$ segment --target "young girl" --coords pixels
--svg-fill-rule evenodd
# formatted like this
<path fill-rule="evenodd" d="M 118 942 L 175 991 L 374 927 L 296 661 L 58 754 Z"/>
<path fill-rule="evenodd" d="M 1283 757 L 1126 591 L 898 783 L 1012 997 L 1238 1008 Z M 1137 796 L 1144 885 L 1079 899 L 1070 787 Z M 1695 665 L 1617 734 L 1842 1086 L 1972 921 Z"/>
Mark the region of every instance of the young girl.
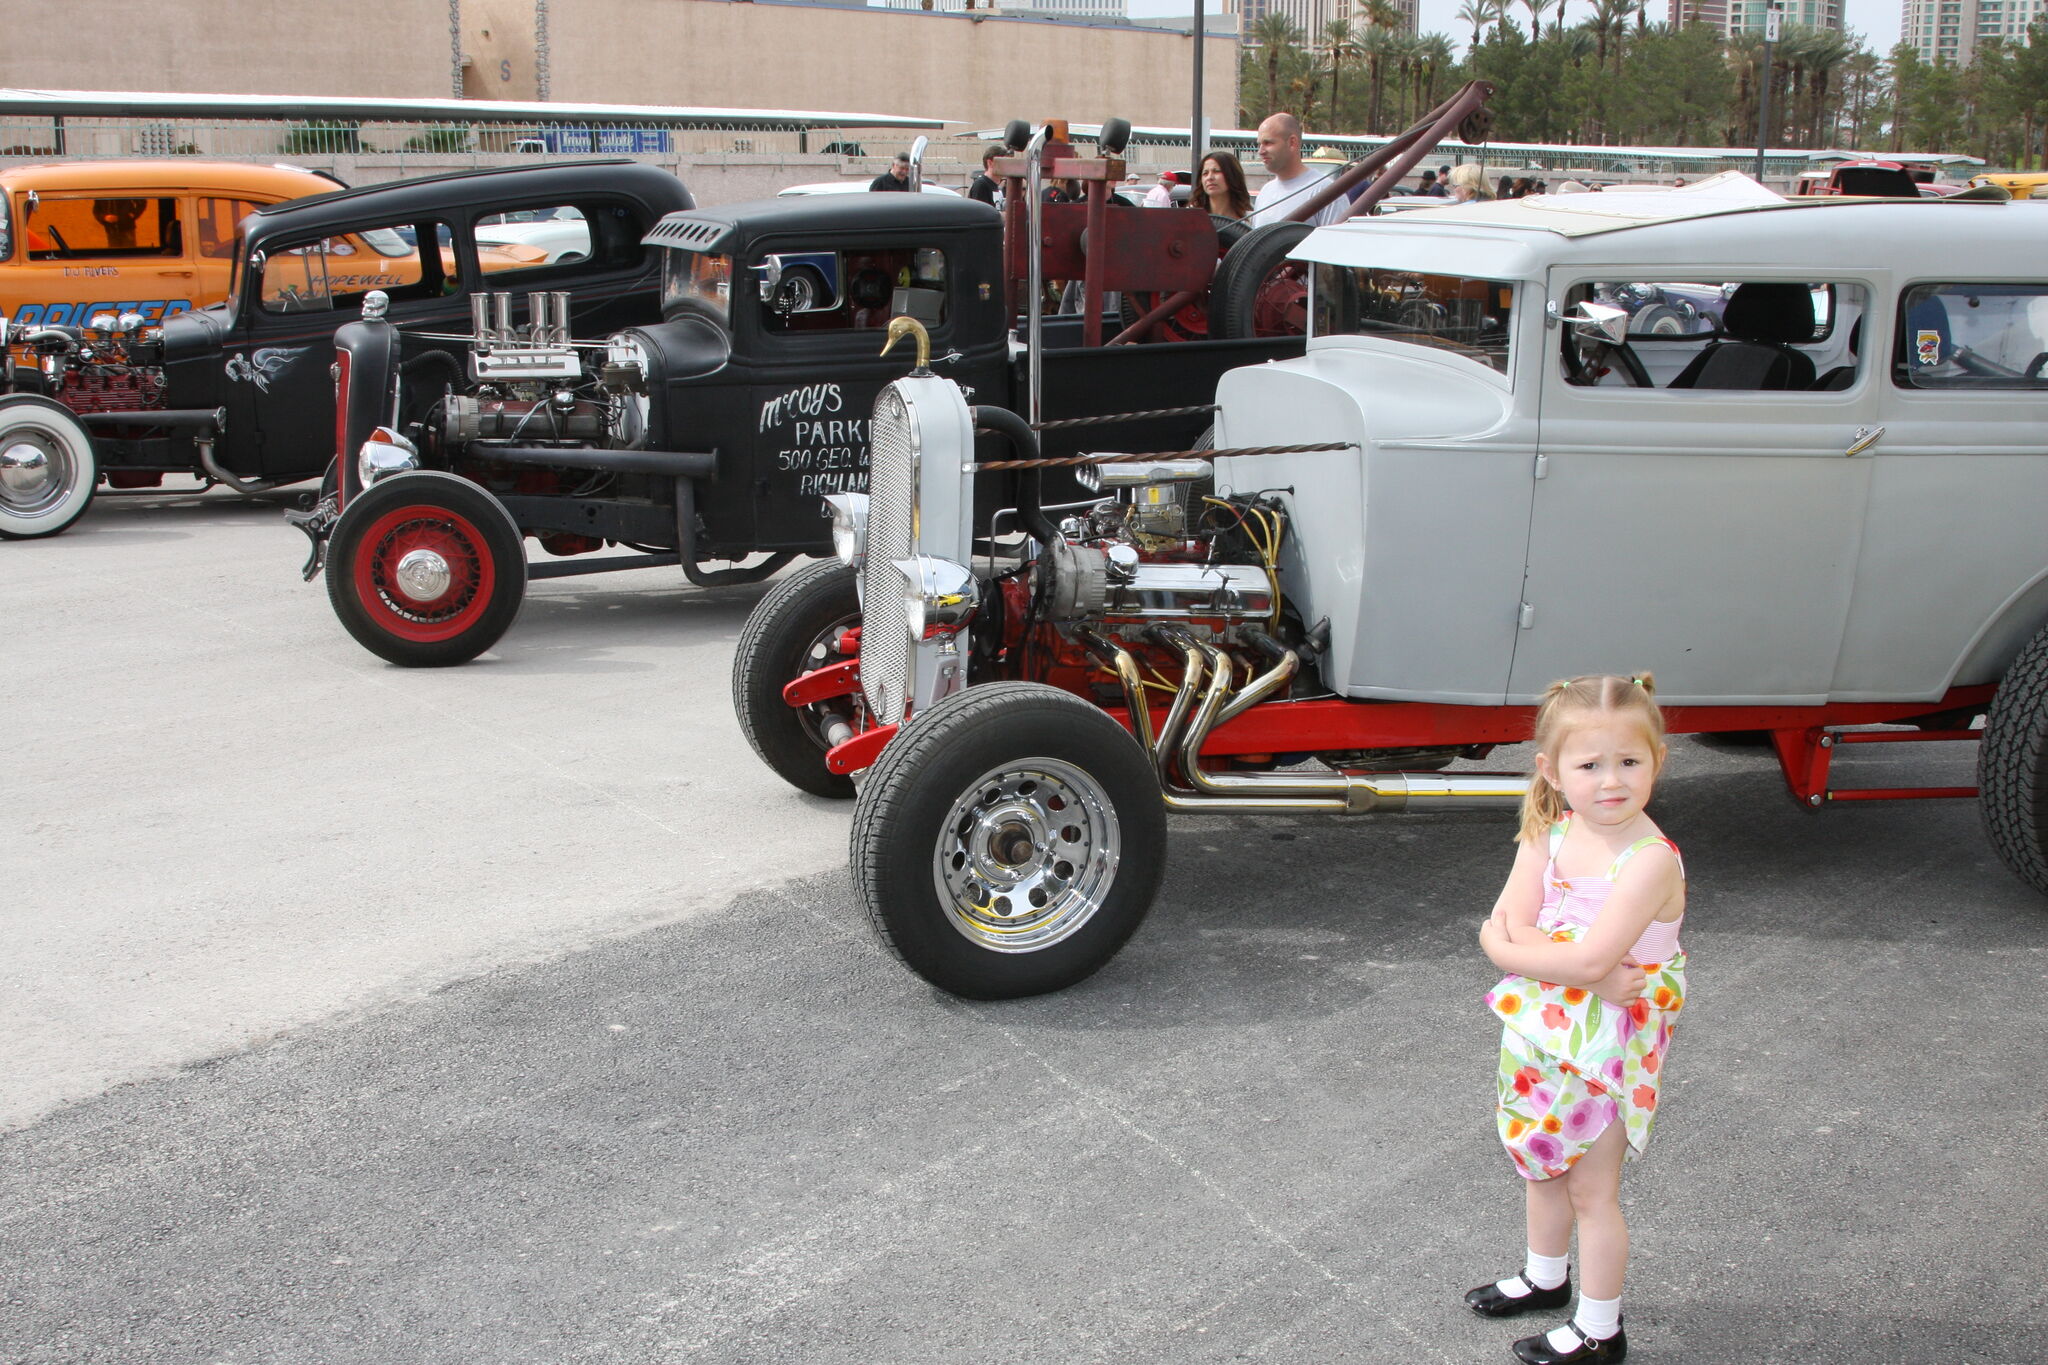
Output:
<path fill-rule="evenodd" d="M 1468 1292 L 1466 1304 L 1486 1316 L 1562 1308 L 1572 1297 L 1566 1258 L 1574 1225 L 1579 1243 L 1580 1298 L 1570 1322 L 1512 1344 L 1515 1355 L 1529 1365 L 1622 1361 L 1627 1350 L 1619 1307 L 1629 1240 L 1618 1197 L 1621 1165 L 1647 1145 L 1675 1018 L 1683 1004 L 1685 958 L 1676 940 L 1686 901 L 1682 862 L 1645 810 L 1666 753 L 1663 722 L 1649 674 L 1631 678 L 1593 675 L 1551 685 L 1537 713 L 1535 773 L 1524 806 L 1515 865 L 1480 936 L 1481 947 L 1506 976 L 1485 999 L 1504 1024 L 1499 1064 L 1498 1130 L 1525 1188 L 1528 1255 L 1520 1273 Z"/>

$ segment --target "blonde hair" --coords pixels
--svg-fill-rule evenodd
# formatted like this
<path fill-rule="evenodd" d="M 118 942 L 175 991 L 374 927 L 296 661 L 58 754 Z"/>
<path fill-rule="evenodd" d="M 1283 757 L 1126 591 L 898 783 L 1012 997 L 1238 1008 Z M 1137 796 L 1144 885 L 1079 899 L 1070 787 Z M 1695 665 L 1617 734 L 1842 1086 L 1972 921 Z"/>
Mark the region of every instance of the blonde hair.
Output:
<path fill-rule="evenodd" d="M 1644 671 L 1629 677 L 1590 675 L 1554 682 L 1546 689 L 1536 715 L 1534 739 L 1538 752 L 1553 760 L 1575 721 L 1591 716 L 1635 714 L 1641 718 L 1654 755 L 1661 752 L 1666 732 L 1665 719 L 1654 698 L 1654 676 Z M 1566 808 L 1562 793 L 1538 772 L 1532 771 L 1529 788 L 1523 799 L 1517 841 L 1527 842 L 1543 838 L 1552 826 L 1564 816 Z"/>

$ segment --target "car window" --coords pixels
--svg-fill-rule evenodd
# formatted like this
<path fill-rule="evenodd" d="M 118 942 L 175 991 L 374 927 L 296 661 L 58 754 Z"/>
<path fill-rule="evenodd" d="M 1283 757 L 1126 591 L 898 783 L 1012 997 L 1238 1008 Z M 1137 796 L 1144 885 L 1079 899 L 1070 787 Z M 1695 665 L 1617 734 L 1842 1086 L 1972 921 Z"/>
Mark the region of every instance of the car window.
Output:
<path fill-rule="evenodd" d="M 183 236 L 176 198 L 111 197 L 41 198 L 23 225 L 30 260 L 72 260 L 90 258 L 181 257 L 183 250 Z"/>
<path fill-rule="evenodd" d="M 1314 306 L 1310 336 L 1361 335 L 1455 353 L 1506 374 L 1510 358 L 1512 311 L 1517 287 L 1512 282 L 1384 270 L 1319 263 L 1314 268 Z"/>
<path fill-rule="evenodd" d="M 676 310 L 713 313 L 722 323 L 728 320 L 731 271 L 731 257 L 682 249 L 672 249 L 663 253 L 662 276 L 662 306 L 664 318 Z"/>
<path fill-rule="evenodd" d="M 362 297 L 371 290 L 383 290 L 395 301 L 439 296 L 456 288 L 457 276 L 449 230 L 442 224 L 409 224 L 381 227 L 282 245 L 268 250 L 261 277 L 260 300 L 265 313 L 294 313 L 359 307 Z M 417 244 L 423 236 L 441 244 L 438 250 L 423 253 Z"/>
<path fill-rule="evenodd" d="M 477 220 L 475 231 L 480 266 L 485 274 L 496 276 L 588 261 L 593 253 L 592 224 L 575 205 L 560 205 L 490 214 Z"/>
<path fill-rule="evenodd" d="M 203 257 L 213 259 L 233 259 L 235 253 L 236 231 L 241 219 L 262 206 L 256 202 L 229 198 L 201 197 L 196 201 L 195 226 L 199 253 Z"/>
<path fill-rule="evenodd" d="M 1894 382 L 1903 387 L 1932 389 L 2034 390 L 2048 387 L 2048 284 L 2012 285 L 1934 283 L 1910 287 L 1901 299 L 1893 372 Z"/>
<path fill-rule="evenodd" d="M 890 247 L 775 253 L 755 263 L 748 272 L 760 296 L 764 330 L 777 334 L 834 332 L 885 327 L 893 317 L 907 315 L 935 328 L 945 322 L 948 286 L 944 251 L 926 247 Z"/>
<path fill-rule="evenodd" d="M 1563 329 L 1560 350 L 1565 381 L 1575 386 L 1762 391 L 1826 391 L 1850 388 L 1861 374 L 1859 352 L 1867 292 L 1859 283 L 1720 279 L 1685 281 L 1604 280 L 1576 285 L 1565 292 L 1565 315 L 1573 324 Z M 1595 313 L 1611 318 L 1621 309 L 1622 343 L 1611 342 L 1587 319 Z"/>

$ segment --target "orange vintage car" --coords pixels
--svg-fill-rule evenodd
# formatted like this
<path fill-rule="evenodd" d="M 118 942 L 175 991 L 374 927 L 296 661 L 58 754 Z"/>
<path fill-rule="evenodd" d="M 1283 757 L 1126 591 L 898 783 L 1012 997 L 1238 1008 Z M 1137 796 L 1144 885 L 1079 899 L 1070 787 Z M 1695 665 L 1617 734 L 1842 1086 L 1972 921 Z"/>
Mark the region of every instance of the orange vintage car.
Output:
<path fill-rule="evenodd" d="M 171 159 L 24 164 L 0 169 L 0 314 L 16 327 L 88 325 L 94 314 L 139 312 L 148 323 L 224 299 L 228 293 L 237 223 L 255 208 L 336 189 L 341 183 L 329 175 L 292 166 Z"/>

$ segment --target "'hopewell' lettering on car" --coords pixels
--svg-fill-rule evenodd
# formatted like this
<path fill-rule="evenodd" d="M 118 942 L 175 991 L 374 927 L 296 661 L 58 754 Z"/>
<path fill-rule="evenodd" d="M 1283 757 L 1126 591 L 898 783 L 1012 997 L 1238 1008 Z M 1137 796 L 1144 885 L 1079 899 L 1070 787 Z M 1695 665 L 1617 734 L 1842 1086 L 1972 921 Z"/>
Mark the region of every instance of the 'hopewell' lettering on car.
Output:
<path fill-rule="evenodd" d="M 869 422 L 866 417 L 838 416 L 843 412 L 864 410 L 864 404 L 848 399 L 837 382 L 807 385 L 765 398 L 759 408 L 759 431 L 773 440 L 775 472 L 794 477 L 798 497 L 819 496 L 836 492 L 865 492 L 868 486 Z"/>
<path fill-rule="evenodd" d="M 225 377 L 233 382 L 252 382 L 261 391 L 267 391 L 272 380 L 280 376 L 307 347 L 290 348 L 258 348 L 247 354 L 236 352 L 228 357 L 224 366 Z"/>

